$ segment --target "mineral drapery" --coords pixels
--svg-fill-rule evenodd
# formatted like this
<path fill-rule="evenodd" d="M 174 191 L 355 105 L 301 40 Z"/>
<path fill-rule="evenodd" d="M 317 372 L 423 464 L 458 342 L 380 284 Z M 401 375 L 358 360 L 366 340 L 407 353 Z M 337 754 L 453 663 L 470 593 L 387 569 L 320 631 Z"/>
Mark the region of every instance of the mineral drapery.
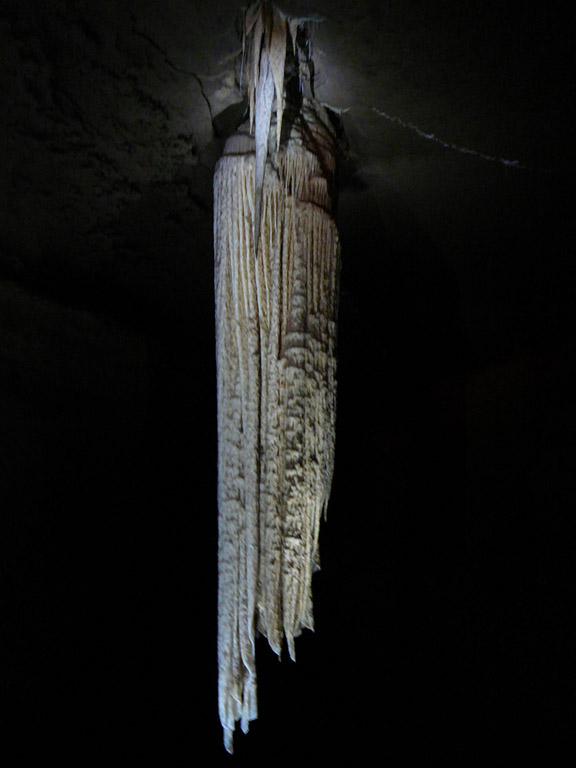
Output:
<path fill-rule="evenodd" d="M 279 656 L 285 636 L 290 656 L 295 659 L 294 640 L 304 627 L 313 629 L 311 580 L 313 571 L 319 567 L 318 538 L 321 514 L 326 511 L 333 471 L 336 393 L 336 331 L 339 261 L 339 238 L 333 218 L 336 141 L 328 113 L 312 99 L 303 98 L 300 91 L 291 99 L 284 82 L 287 45 L 297 54 L 297 24 L 268 3 L 256 3 L 245 12 L 245 44 L 251 117 L 227 142 L 214 178 L 214 230 L 217 356 L 219 554 L 218 636 L 219 710 L 227 750 L 232 752 L 234 726 L 239 720 L 244 731 L 257 715 L 255 649 L 255 636 L 262 633 Z"/>

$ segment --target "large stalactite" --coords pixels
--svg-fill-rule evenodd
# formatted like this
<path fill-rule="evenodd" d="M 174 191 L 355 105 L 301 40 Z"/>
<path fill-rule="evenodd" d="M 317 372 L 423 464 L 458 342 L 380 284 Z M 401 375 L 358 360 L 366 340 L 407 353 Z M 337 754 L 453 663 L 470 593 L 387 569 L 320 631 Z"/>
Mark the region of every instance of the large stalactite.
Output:
<path fill-rule="evenodd" d="M 226 748 L 232 752 L 235 723 L 240 720 L 243 731 L 257 715 L 255 651 L 256 633 L 264 635 L 279 656 L 285 636 L 291 658 L 295 658 L 294 641 L 303 628 L 313 628 L 311 580 L 313 571 L 319 567 L 318 538 L 321 515 L 326 511 L 334 464 L 336 385 L 336 325 L 340 249 L 337 230 L 333 219 L 337 140 L 328 112 L 314 101 L 282 88 L 286 45 L 296 52 L 297 25 L 268 3 L 259 3 L 247 13 L 247 36 L 251 53 L 249 89 L 253 117 L 228 140 L 214 178 L 214 215 L 218 404 L 219 601 L 218 610 L 219 708 Z M 276 108 L 272 110 L 272 79 L 276 89 Z M 282 59 L 281 76 L 275 63 Z"/>

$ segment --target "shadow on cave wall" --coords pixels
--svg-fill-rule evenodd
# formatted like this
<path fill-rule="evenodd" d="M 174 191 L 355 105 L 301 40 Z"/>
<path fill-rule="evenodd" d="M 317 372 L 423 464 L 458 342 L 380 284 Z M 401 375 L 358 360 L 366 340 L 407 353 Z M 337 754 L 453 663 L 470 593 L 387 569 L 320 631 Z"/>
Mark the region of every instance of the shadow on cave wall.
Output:
<path fill-rule="evenodd" d="M 81 215 L 53 222 L 43 235 L 33 211 L 38 184 L 57 200 L 64 188 L 43 175 L 19 189 L 19 204 L 29 199 L 30 218 L 10 221 L 10 233 L 25 234 L 29 225 L 38 230 L 38 250 L 2 248 L 0 381 L 1 537 L 0 640 L 3 662 L 0 678 L 0 712 L 6 743 L 36 750 L 23 736 L 33 730 L 39 743 L 59 754 L 93 745 L 98 749 L 137 742 L 144 722 L 158 734 L 180 727 L 180 734 L 190 734 L 189 718 L 198 705 L 188 697 L 193 683 L 211 689 L 213 668 L 194 669 L 196 654 L 210 659 L 214 644 L 216 522 L 215 493 L 215 396 L 211 205 L 211 169 L 199 163 L 162 182 L 139 186 L 134 200 L 105 229 L 87 232 Z M 193 615 L 203 616 L 207 632 L 198 636 Z M 180 693 L 173 695 L 177 667 Z"/>
<path fill-rule="evenodd" d="M 372 668 L 363 670 L 376 689 L 394 691 L 385 715 L 394 720 L 407 707 L 421 675 L 432 680 L 442 666 L 441 657 L 456 640 L 449 635 L 455 622 L 459 561 L 465 534 L 465 391 L 470 352 L 460 323 L 458 282 L 452 268 L 437 251 L 413 214 L 391 189 L 379 201 L 351 167 L 344 170 L 338 217 L 342 243 L 342 262 L 339 337 L 339 398 L 336 473 L 330 513 L 339 534 L 328 524 L 322 538 L 325 565 L 339 585 L 340 597 L 350 615 L 344 620 L 353 633 L 356 659 L 364 658 Z M 338 563 L 334 563 L 334 550 L 340 551 Z M 339 546 L 331 540 L 342 536 Z M 353 674 L 363 676 L 356 666 Z"/>
<path fill-rule="evenodd" d="M 334 577 L 332 595 L 320 577 L 316 612 L 333 637 L 347 635 L 332 652 L 333 666 L 346 656 L 355 658 L 341 685 L 352 691 L 361 679 L 370 690 L 387 691 L 380 710 L 349 721 L 339 714 L 342 729 L 349 727 L 346 744 L 362 743 L 367 730 L 377 729 L 380 717 L 393 726 L 388 746 L 392 754 L 417 730 L 420 741 L 411 745 L 414 754 L 450 745 L 451 753 L 476 758 L 500 746 L 521 755 L 529 740 L 536 754 L 546 754 L 547 734 L 566 734 L 566 691 L 558 683 L 570 663 L 560 650 L 563 632 L 558 606 L 569 569 L 567 547 L 557 547 L 557 559 L 551 553 L 552 530 L 566 530 L 566 519 L 559 510 L 571 484 L 561 455 L 556 399 L 565 404 L 569 362 L 575 346 L 563 325 L 553 343 L 532 342 L 511 352 L 510 331 L 504 323 L 492 350 L 505 349 L 488 360 L 465 334 L 461 312 L 458 276 L 396 192 L 381 184 L 378 199 L 351 165 L 344 175 L 338 218 L 343 250 L 339 336 L 339 398 L 336 475 L 329 516 L 339 522 L 324 528 L 321 541 L 322 564 Z M 559 585 L 550 601 L 544 600 L 545 582 Z M 570 415 L 562 428 L 564 446 L 574 418 Z M 545 530 L 545 550 L 536 554 L 540 532 Z M 523 230 L 506 232 L 503 244 Z M 484 744 L 469 750 L 482 733 Z M 555 497 L 551 506 L 541 501 L 546 496 Z"/>

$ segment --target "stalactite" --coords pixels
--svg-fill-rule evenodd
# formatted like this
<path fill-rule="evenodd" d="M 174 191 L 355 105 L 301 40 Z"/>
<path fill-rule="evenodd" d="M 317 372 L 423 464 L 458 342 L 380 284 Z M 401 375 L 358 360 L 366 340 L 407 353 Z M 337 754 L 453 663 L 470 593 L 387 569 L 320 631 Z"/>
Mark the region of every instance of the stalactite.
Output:
<path fill-rule="evenodd" d="M 327 111 L 312 100 L 282 92 L 286 49 L 295 50 L 295 22 L 267 3 L 259 3 L 247 11 L 245 29 L 249 47 L 258 58 L 258 67 L 249 64 L 249 96 L 257 119 L 245 122 L 227 142 L 214 178 L 214 225 L 218 406 L 219 595 L 218 620 L 219 710 L 226 747 L 231 753 L 236 720 L 246 733 L 249 721 L 257 717 L 255 643 L 257 633 L 264 635 L 279 656 L 285 636 L 290 656 L 295 659 L 294 640 L 304 628 L 313 628 L 311 574 L 319 567 L 318 540 L 321 514 L 326 511 L 333 471 L 336 393 L 336 328 L 340 241 L 333 218 L 336 139 Z M 270 80 L 276 91 L 276 109 L 260 108 L 259 97 L 270 99 Z M 266 133 L 266 146 L 258 148 L 261 134 Z M 285 97 L 283 116 L 277 107 Z M 263 155 L 263 172 L 258 170 Z"/>

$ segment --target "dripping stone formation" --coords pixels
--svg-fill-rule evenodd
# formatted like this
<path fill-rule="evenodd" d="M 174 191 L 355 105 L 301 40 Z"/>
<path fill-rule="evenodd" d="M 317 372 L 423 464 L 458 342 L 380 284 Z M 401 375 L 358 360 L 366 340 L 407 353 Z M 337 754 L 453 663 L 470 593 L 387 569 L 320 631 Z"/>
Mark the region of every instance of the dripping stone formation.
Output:
<path fill-rule="evenodd" d="M 269 2 L 255 2 L 244 11 L 242 37 L 242 77 L 248 89 L 249 119 L 228 139 L 214 177 L 214 222 L 218 431 L 219 584 L 218 593 L 218 700 L 226 750 L 232 753 L 234 728 L 238 720 L 244 733 L 257 714 L 255 639 L 258 634 L 265 636 L 279 657 L 285 637 L 291 659 L 295 658 L 294 638 L 305 628 L 313 628 L 311 581 L 313 572 L 319 568 L 318 545 L 320 518 L 326 511 L 333 474 L 336 400 L 336 331 L 340 246 L 334 218 L 337 141 L 331 114 L 313 99 L 309 38 L 305 20 L 288 16 Z"/>

